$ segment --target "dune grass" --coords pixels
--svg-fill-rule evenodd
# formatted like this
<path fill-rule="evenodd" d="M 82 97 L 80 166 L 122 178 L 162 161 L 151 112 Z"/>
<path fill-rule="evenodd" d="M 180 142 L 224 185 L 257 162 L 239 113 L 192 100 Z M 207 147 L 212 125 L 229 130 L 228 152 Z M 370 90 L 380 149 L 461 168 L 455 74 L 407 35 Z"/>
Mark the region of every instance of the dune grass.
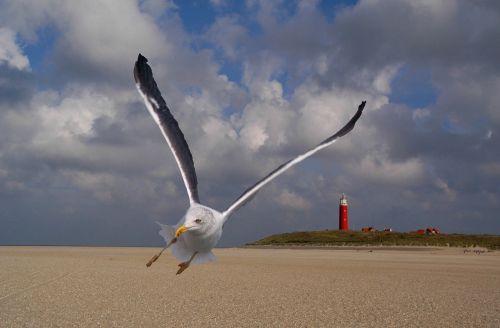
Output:
<path fill-rule="evenodd" d="M 443 234 L 433 235 L 421 235 L 414 233 L 390 232 L 370 232 L 327 230 L 321 231 L 308 231 L 287 233 L 272 235 L 252 243 L 246 244 L 252 246 L 264 246 L 268 245 L 283 246 L 291 246 L 295 245 L 306 246 L 410 246 L 440 246 L 463 247 L 484 247 L 490 249 L 500 249 L 500 236 L 494 235 Z"/>

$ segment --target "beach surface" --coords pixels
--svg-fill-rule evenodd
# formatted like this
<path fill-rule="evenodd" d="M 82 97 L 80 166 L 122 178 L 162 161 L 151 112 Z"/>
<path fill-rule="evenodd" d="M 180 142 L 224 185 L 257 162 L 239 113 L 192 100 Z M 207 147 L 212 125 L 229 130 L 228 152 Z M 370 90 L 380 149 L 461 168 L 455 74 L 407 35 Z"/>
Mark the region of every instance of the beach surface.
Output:
<path fill-rule="evenodd" d="M 176 276 L 177 261 L 167 252 L 149 269 L 144 264 L 160 249 L 152 248 L 44 247 L 0 247 L 0 327 L 500 327 L 500 252 L 487 252 L 480 254 L 457 248 L 430 248 L 425 250 L 349 249 L 344 250 L 300 249 L 216 249 L 217 262 L 201 265 L 193 265 L 180 275 Z"/>

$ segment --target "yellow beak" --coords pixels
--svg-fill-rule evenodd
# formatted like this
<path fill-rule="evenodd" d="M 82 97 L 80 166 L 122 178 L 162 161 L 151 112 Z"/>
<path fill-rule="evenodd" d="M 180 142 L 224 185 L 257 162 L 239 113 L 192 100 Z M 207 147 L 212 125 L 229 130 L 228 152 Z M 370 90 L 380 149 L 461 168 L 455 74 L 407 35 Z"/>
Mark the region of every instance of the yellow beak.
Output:
<path fill-rule="evenodd" d="M 183 233 L 187 231 L 189 228 L 188 229 L 185 225 L 181 225 L 176 231 L 175 236 L 178 237 Z"/>

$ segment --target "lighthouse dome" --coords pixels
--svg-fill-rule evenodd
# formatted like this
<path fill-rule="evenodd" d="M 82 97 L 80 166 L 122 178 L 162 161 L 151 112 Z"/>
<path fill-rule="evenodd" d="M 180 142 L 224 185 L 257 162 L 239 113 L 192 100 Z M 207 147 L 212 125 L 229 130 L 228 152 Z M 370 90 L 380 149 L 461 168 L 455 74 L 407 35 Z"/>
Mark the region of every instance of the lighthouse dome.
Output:
<path fill-rule="evenodd" d="M 344 195 L 346 194 L 342 194 L 341 198 L 340 199 L 340 205 L 348 205 L 346 196 Z"/>

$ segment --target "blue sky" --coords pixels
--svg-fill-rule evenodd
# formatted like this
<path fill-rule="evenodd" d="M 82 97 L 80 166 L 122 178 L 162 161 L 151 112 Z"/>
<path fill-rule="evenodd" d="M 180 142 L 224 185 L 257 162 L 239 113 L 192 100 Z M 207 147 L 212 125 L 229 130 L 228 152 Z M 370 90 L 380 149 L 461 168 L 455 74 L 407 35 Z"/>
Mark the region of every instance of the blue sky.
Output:
<path fill-rule="evenodd" d="M 351 225 L 355 230 L 367 225 L 404 231 L 435 225 L 445 232 L 500 233 L 498 215 L 500 200 L 499 108 L 495 100 L 500 86 L 499 53 L 500 9 L 496 2 L 469 3 L 460 1 L 437 2 L 400 0 L 324 1 L 231 1 L 112 0 L 84 3 L 43 0 L 37 2 L 0 0 L 0 127 L 4 137 L 0 142 L 0 244 L 160 245 L 156 221 L 173 224 L 184 214 L 188 202 L 174 159 L 136 92 L 131 71 L 139 51 L 148 58 L 163 94 L 185 135 L 194 157 L 202 202 L 223 211 L 241 192 L 279 164 L 320 142 L 345 123 L 363 99 L 368 106 L 356 129 L 344 139 L 274 181 L 228 222 L 220 246 L 235 246 L 278 232 L 336 228 L 339 195 L 346 192 L 351 208 Z"/>

